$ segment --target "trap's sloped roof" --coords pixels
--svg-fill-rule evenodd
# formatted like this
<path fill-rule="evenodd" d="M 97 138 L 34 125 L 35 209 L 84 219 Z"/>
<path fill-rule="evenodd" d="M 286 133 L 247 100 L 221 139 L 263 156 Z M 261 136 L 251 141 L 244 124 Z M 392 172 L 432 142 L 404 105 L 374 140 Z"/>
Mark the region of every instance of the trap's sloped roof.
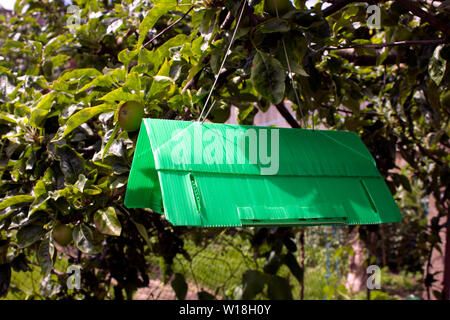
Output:
<path fill-rule="evenodd" d="M 351 132 L 245 126 L 152 119 L 144 119 L 139 136 L 128 183 L 125 204 L 128 208 L 150 208 L 165 215 L 173 225 L 208 226 L 312 225 L 327 224 L 371 224 L 401 221 L 401 215 L 370 153 L 357 135 Z"/>

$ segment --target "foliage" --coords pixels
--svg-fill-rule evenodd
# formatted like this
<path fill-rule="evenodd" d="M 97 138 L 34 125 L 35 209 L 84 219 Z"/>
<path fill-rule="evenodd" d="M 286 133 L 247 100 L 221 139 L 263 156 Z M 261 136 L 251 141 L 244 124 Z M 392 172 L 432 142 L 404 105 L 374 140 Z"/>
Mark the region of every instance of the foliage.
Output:
<path fill-rule="evenodd" d="M 226 122 L 232 105 L 236 107 L 240 123 L 251 124 L 257 111 L 266 111 L 271 102 L 283 106 L 285 98 L 291 101 L 298 120 L 311 121 L 325 128 L 355 131 L 364 139 L 404 213 L 404 224 L 384 228 L 382 241 L 371 244 L 370 250 L 377 258 L 381 249 L 389 251 L 390 260 L 385 262 L 393 269 L 420 270 L 428 252 L 439 244 L 438 232 L 443 227 L 439 219 L 429 229 L 422 200 L 433 194 L 442 218 L 449 210 L 449 106 L 444 97 L 449 91 L 449 46 L 445 42 L 374 47 L 366 44 L 443 38 L 446 32 L 424 19 L 418 20 L 398 1 L 381 2 L 382 28 L 374 31 L 366 26 L 366 4 L 350 4 L 336 12 L 321 8 L 321 2 L 308 11 L 302 1 L 295 1 L 297 8 L 277 18 L 264 13 L 263 1 L 250 1 L 223 71 L 219 69 L 241 1 L 198 1 L 194 3 L 184 0 L 73 1 L 80 9 L 81 24 L 69 27 L 65 24 L 74 19 L 62 1 L 21 0 L 16 3 L 14 16 L 0 16 L 0 136 L 0 237 L 8 240 L 8 260 L 2 266 L 0 279 L 9 278 L 8 273 L 28 270 L 26 257 L 36 255 L 44 275 L 55 274 L 54 264 L 60 255 L 82 266 L 82 290 L 71 291 L 61 285 L 54 297 L 131 299 L 136 289 L 149 283 L 147 256 L 160 257 L 165 283 L 170 279 L 178 297 L 183 298 L 186 292 L 184 274 L 173 272 L 173 261 L 178 253 L 190 260 L 183 241 L 214 232 L 172 227 L 158 215 L 147 210 L 128 210 L 123 207 L 123 199 L 137 136 L 136 132 L 123 132 L 118 124 L 119 105 L 129 101 L 143 103 L 147 117 L 186 119 L 198 118 L 216 75 L 222 71 L 212 98 L 217 102 L 208 119 L 215 122 Z M 264 229 L 232 231 L 251 243 L 255 256 L 266 260 L 262 270 L 250 269 L 243 275 L 240 296 L 251 299 L 266 288 L 269 298 L 292 298 L 291 282 L 277 273 L 280 268 L 287 268 L 296 281 L 302 281 L 304 271 L 297 261 L 297 228 Z M 60 223 L 73 227 L 73 245 L 62 247 L 52 240 L 52 229 Z M 425 5 L 428 13 L 448 22 L 447 3 L 439 7 Z M 381 237 L 380 228 L 361 228 L 362 235 L 374 233 Z M 295 98 L 290 75 L 298 88 L 299 100 Z M 287 65 L 283 43 L 291 63 Z M 355 46 L 344 51 L 338 48 Z M 56 281 L 64 282 L 62 275 Z"/>

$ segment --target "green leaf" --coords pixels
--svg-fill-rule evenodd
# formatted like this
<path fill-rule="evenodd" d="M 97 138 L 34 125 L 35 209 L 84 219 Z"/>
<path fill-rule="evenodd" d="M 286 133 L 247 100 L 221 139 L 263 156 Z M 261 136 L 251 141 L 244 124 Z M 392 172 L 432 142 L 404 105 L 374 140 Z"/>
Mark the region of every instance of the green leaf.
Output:
<path fill-rule="evenodd" d="M 58 82 L 70 80 L 78 80 L 83 77 L 89 77 L 93 78 L 95 77 L 102 76 L 102 73 L 96 69 L 92 68 L 80 68 L 82 69 L 77 69 L 68 71 L 63 73 L 58 79 Z"/>
<path fill-rule="evenodd" d="M 213 295 L 205 291 L 201 291 L 197 293 L 198 299 L 201 300 L 216 300 L 216 297 Z"/>
<path fill-rule="evenodd" d="M 67 181 L 73 183 L 77 180 L 79 175 L 83 173 L 84 169 L 84 161 L 82 157 L 70 147 L 67 144 L 62 146 L 55 146 L 56 155 L 60 158 L 60 166 L 61 170 L 65 177 Z"/>
<path fill-rule="evenodd" d="M 3 49 L 10 49 L 14 48 L 19 49 L 23 49 L 24 47 L 24 43 L 19 41 L 8 39 L 7 38 L 6 43 L 3 44 Z"/>
<path fill-rule="evenodd" d="M 179 300 L 184 300 L 186 296 L 188 290 L 188 286 L 185 279 L 183 275 L 179 273 L 175 273 L 174 278 L 171 283 L 171 286 L 175 292 L 176 295 Z"/>
<path fill-rule="evenodd" d="M 102 248 L 99 235 L 94 229 L 87 224 L 83 223 L 83 224 L 76 226 L 73 231 L 73 237 L 74 241 L 79 249 L 84 253 L 89 254 L 96 254 L 100 252 Z"/>
<path fill-rule="evenodd" d="M 284 99 L 285 85 L 285 73 L 281 64 L 279 61 L 267 54 L 262 52 L 258 52 L 253 59 L 253 64 L 251 72 L 251 79 L 255 87 L 259 94 L 274 104 L 280 103 Z"/>
<path fill-rule="evenodd" d="M 45 195 L 47 192 L 47 186 L 50 186 L 54 173 L 52 169 L 51 168 L 47 168 L 44 175 L 37 181 L 34 187 L 34 195 L 37 199 L 38 198 Z"/>
<path fill-rule="evenodd" d="M 445 60 L 441 57 L 440 53 L 444 45 L 439 45 L 435 49 L 431 58 L 430 61 L 428 68 L 429 74 L 433 81 L 439 86 L 445 74 L 446 66 L 446 60 Z"/>
<path fill-rule="evenodd" d="M 60 138 L 62 139 L 70 133 L 75 129 L 92 118 L 99 114 L 108 112 L 113 111 L 116 107 L 106 104 L 102 104 L 89 108 L 83 109 L 72 115 L 67 121 L 65 130 Z"/>
<path fill-rule="evenodd" d="M 119 101 L 141 101 L 138 91 L 137 93 L 133 93 L 123 88 L 119 88 L 110 92 L 98 100 L 101 100 L 106 101 L 111 103 L 115 103 Z"/>
<path fill-rule="evenodd" d="M 263 291 L 265 283 L 265 278 L 263 274 L 259 271 L 255 270 L 249 270 L 244 273 L 243 278 L 243 287 L 242 296 L 241 298 L 245 300 L 253 299 L 255 296 Z"/>
<path fill-rule="evenodd" d="M 30 125 L 34 127 L 40 127 L 40 126 L 52 107 L 54 100 L 55 94 L 56 93 L 52 92 L 41 97 L 41 98 L 37 104 L 32 110 L 30 118 Z"/>
<path fill-rule="evenodd" d="M 376 61 L 376 65 L 378 66 L 382 64 L 388 57 L 390 52 L 390 48 L 383 48 L 382 53 L 377 56 Z"/>
<path fill-rule="evenodd" d="M 125 81 L 125 71 L 122 67 L 121 69 L 115 69 L 107 74 L 96 77 L 90 82 L 85 85 L 80 89 L 79 88 L 78 92 L 81 92 L 93 87 L 100 87 L 107 88 L 112 89 L 110 88 L 118 87 L 118 82 L 121 81 Z"/>
<path fill-rule="evenodd" d="M 112 133 L 105 146 L 102 153 L 102 161 L 103 161 L 105 156 L 107 153 L 109 149 L 112 144 L 113 143 L 118 131 L 119 131 L 120 127 L 119 123 L 117 122 Z"/>
<path fill-rule="evenodd" d="M 148 233 L 145 227 L 145 226 L 138 222 L 133 219 L 132 220 L 132 221 L 135 225 L 139 233 L 144 239 L 149 248 L 153 247 L 148 236 Z"/>
<path fill-rule="evenodd" d="M 28 216 L 30 217 L 36 212 L 40 210 L 45 210 L 47 201 L 50 199 L 50 196 L 46 194 L 44 194 L 39 197 L 36 197 L 32 204 L 30 205 L 29 210 Z"/>
<path fill-rule="evenodd" d="M 397 186 L 402 185 L 404 189 L 408 191 L 408 192 L 412 192 L 412 188 L 409 180 L 406 176 L 401 174 L 393 173 L 392 177 L 394 181 Z"/>
<path fill-rule="evenodd" d="M 135 59 L 139 52 L 139 49 L 137 49 L 130 51 L 127 49 L 123 49 L 118 55 L 118 60 L 124 64 L 126 66 L 127 66 Z"/>
<path fill-rule="evenodd" d="M 257 26 L 262 33 L 274 33 L 279 32 L 283 33 L 284 32 L 288 32 L 290 29 L 290 25 L 288 21 L 286 20 L 276 18 L 272 18 Z"/>
<path fill-rule="evenodd" d="M 47 276 L 52 271 L 53 267 L 53 263 L 52 258 L 54 251 L 54 247 L 50 240 L 50 234 L 47 234 L 46 236 L 41 242 L 38 249 L 37 255 L 38 261 L 41 267 L 41 271 L 44 276 Z"/>
<path fill-rule="evenodd" d="M 155 95 L 162 92 L 162 90 L 173 82 L 169 76 L 170 74 L 170 64 L 166 59 L 158 72 L 155 76 L 148 94 L 149 99 L 153 99 Z"/>
<path fill-rule="evenodd" d="M 139 39 L 136 47 L 140 47 L 143 43 L 148 32 L 155 24 L 159 20 L 161 16 L 165 14 L 170 10 L 174 9 L 177 5 L 177 0 L 166 0 L 162 1 L 156 1 L 154 7 L 150 9 L 150 10 L 142 21 L 139 26 Z"/>
<path fill-rule="evenodd" d="M 3 121 L 8 122 L 13 124 L 17 124 L 17 121 L 10 116 L 12 115 L 9 115 L 3 112 L 0 112 L 0 121 Z"/>
<path fill-rule="evenodd" d="M 293 299 L 291 289 L 288 280 L 278 276 L 271 276 L 269 280 L 268 281 L 268 293 L 269 299 L 276 300 L 291 300 Z"/>
<path fill-rule="evenodd" d="M 265 263 L 264 262 L 263 268 L 264 272 L 270 274 L 276 274 L 281 264 L 281 258 L 275 251 L 271 251 L 269 257 Z"/>
<path fill-rule="evenodd" d="M 53 67 L 54 68 L 56 68 L 62 65 L 70 59 L 70 57 L 66 55 L 56 55 L 58 56 L 51 57 L 50 60 Z"/>
<path fill-rule="evenodd" d="M 282 18 L 290 20 L 294 22 L 300 26 L 306 28 L 308 28 L 312 26 L 317 25 L 323 22 L 324 18 L 323 18 L 312 11 L 298 10 L 294 10 L 296 11 L 291 11 L 282 16 L 284 17 Z"/>
<path fill-rule="evenodd" d="M 310 35 L 311 35 L 318 40 L 330 38 L 331 34 L 331 29 L 326 19 L 321 18 L 323 19 L 319 22 L 315 23 L 313 23 L 309 29 Z"/>
<path fill-rule="evenodd" d="M 139 94 L 141 90 L 141 82 L 139 74 L 135 72 L 130 72 L 127 78 L 126 84 L 125 82 L 124 87 L 128 88 L 130 91 L 133 90 L 137 93 Z"/>
<path fill-rule="evenodd" d="M 359 100 L 355 99 L 349 95 L 347 95 L 343 98 L 342 103 L 343 105 L 351 110 L 354 114 L 359 115 L 360 111 L 360 102 Z"/>
<path fill-rule="evenodd" d="M 170 58 L 173 52 L 171 49 L 185 45 L 189 40 L 188 36 L 184 34 L 179 34 L 174 37 L 166 41 L 166 42 L 156 49 L 155 54 L 155 58 L 160 63 L 156 66 L 159 66 L 164 59 L 169 58 Z"/>
<path fill-rule="evenodd" d="M 34 197 L 30 195 L 15 195 L 17 196 L 13 196 L 6 198 L 1 202 L 0 203 L 0 210 L 3 210 L 14 205 L 20 204 L 22 203 L 26 203 L 34 201 Z"/>
<path fill-rule="evenodd" d="M 145 65 L 149 66 L 150 69 L 153 69 L 154 65 L 161 62 L 158 61 L 155 61 L 156 55 L 155 57 L 154 51 L 149 51 L 148 49 L 144 48 L 142 48 L 139 53 L 138 58 L 138 65 Z"/>
<path fill-rule="evenodd" d="M 289 33 L 284 39 L 286 48 L 286 52 L 289 60 L 290 67 L 292 72 L 300 75 L 308 77 L 308 73 L 304 70 L 303 65 L 303 60 L 305 55 L 307 51 L 307 42 L 306 38 L 296 33 Z M 289 70 L 283 46 L 279 48 L 277 56 L 279 60 L 285 68 L 286 72 Z"/>
<path fill-rule="evenodd" d="M 120 236 L 122 228 L 120 223 L 117 217 L 116 212 L 114 207 L 109 207 L 106 209 L 98 210 L 94 216 L 94 222 L 96 226 L 98 231 L 104 234 L 114 236 Z"/>
<path fill-rule="evenodd" d="M 10 72 L 11 71 L 7 68 L 2 66 L 0 66 L 0 74 L 5 74 L 3 73 L 9 74 Z"/>
<path fill-rule="evenodd" d="M 286 264 L 291 272 L 296 278 L 299 282 L 300 283 L 304 282 L 303 281 L 304 272 L 303 270 L 298 263 L 297 259 L 294 256 L 291 252 L 288 252 L 284 257 L 284 264 Z"/>
<path fill-rule="evenodd" d="M 25 248 L 40 240 L 44 235 L 45 231 L 41 225 L 35 224 L 31 224 L 25 226 L 20 229 L 19 230 L 16 235 L 17 241 L 20 248 Z"/>

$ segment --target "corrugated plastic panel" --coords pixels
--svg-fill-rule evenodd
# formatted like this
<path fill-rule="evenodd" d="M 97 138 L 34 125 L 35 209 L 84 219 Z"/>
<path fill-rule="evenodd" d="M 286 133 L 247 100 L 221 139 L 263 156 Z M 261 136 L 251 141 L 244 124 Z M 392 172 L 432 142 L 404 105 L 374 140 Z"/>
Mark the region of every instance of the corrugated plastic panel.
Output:
<path fill-rule="evenodd" d="M 165 215 L 173 225 L 206 226 L 256 226 L 370 224 L 396 222 L 401 221 L 401 215 L 383 179 L 376 168 L 374 160 L 365 146 L 356 134 L 349 132 L 290 129 L 282 128 L 243 126 L 150 119 L 145 119 L 142 124 L 127 188 L 125 205 L 130 208 L 150 208 Z M 245 136 L 255 135 L 265 141 L 264 135 L 277 139 L 273 132 L 278 132 L 279 146 L 279 161 L 278 171 L 271 175 L 261 175 L 261 168 L 267 167 L 260 158 L 252 159 L 247 149 L 242 155 L 245 163 L 236 164 L 239 152 L 244 146 L 238 142 Z M 202 147 L 204 157 L 200 159 L 196 147 L 199 133 L 207 143 Z M 229 164 L 230 146 L 224 141 L 232 135 L 239 137 L 232 140 L 234 164 Z M 269 153 L 278 151 L 269 141 Z M 264 146 L 258 143 L 258 153 Z M 215 147 L 208 151 L 208 144 Z M 221 145 L 213 142 L 220 139 Z M 220 154 L 209 152 L 213 149 Z"/>
<path fill-rule="evenodd" d="M 267 168 L 258 156 L 255 161 L 250 162 L 248 139 L 245 135 L 256 137 L 257 145 L 267 139 L 260 139 L 261 135 L 266 135 L 269 141 L 268 146 L 270 151 L 271 143 L 270 139 L 276 132 L 279 140 L 279 169 L 276 175 L 327 176 L 380 176 L 375 166 L 375 162 L 364 144 L 356 134 L 352 132 L 297 129 L 230 125 L 226 124 L 204 123 L 155 119 L 144 119 L 151 142 L 158 147 L 154 147 L 156 165 L 156 169 L 202 172 L 214 172 L 238 174 L 261 174 L 261 168 Z M 224 161 L 220 163 L 209 163 L 215 160 L 209 158 L 208 146 L 220 147 L 221 158 L 225 160 L 227 156 L 233 156 L 234 164 L 230 165 Z M 172 155 L 185 148 L 190 143 L 190 156 L 186 157 L 179 163 L 174 163 Z M 195 147 L 201 144 L 196 137 L 202 137 L 202 140 L 214 140 L 210 142 L 203 142 L 203 161 L 198 161 L 199 152 L 195 152 Z M 239 155 L 246 159 L 246 163 L 238 164 Z M 240 152 L 242 148 L 241 141 L 245 141 L 245 152 Z M 221 138 L 215 140 L 216 136 Z M 226 149 L 231 146 L 230 151 Z"/>

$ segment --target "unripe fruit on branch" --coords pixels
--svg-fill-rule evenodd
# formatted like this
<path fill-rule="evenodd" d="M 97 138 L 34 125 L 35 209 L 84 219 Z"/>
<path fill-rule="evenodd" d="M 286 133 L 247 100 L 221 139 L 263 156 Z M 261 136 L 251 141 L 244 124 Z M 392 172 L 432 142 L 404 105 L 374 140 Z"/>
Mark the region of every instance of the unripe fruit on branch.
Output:
<path fill-rule="evenodd" d="M 128 101 L 121 106 L 119 110 L 119 114 L 118 119 L 120 127 L 124 130 L 131 132 L 139 129 L 142 120 L 145 114 L 144 111 L 144 107 L 141 103 L 134 101 Z"/>
<path fill-rule="evenodd" d="M 52 234 L 55 241 L 62 246 L 65 246 L 69 244 L 72 240 L 72 230 L 70 227 L 61 224 L 54 227 Z"/>

